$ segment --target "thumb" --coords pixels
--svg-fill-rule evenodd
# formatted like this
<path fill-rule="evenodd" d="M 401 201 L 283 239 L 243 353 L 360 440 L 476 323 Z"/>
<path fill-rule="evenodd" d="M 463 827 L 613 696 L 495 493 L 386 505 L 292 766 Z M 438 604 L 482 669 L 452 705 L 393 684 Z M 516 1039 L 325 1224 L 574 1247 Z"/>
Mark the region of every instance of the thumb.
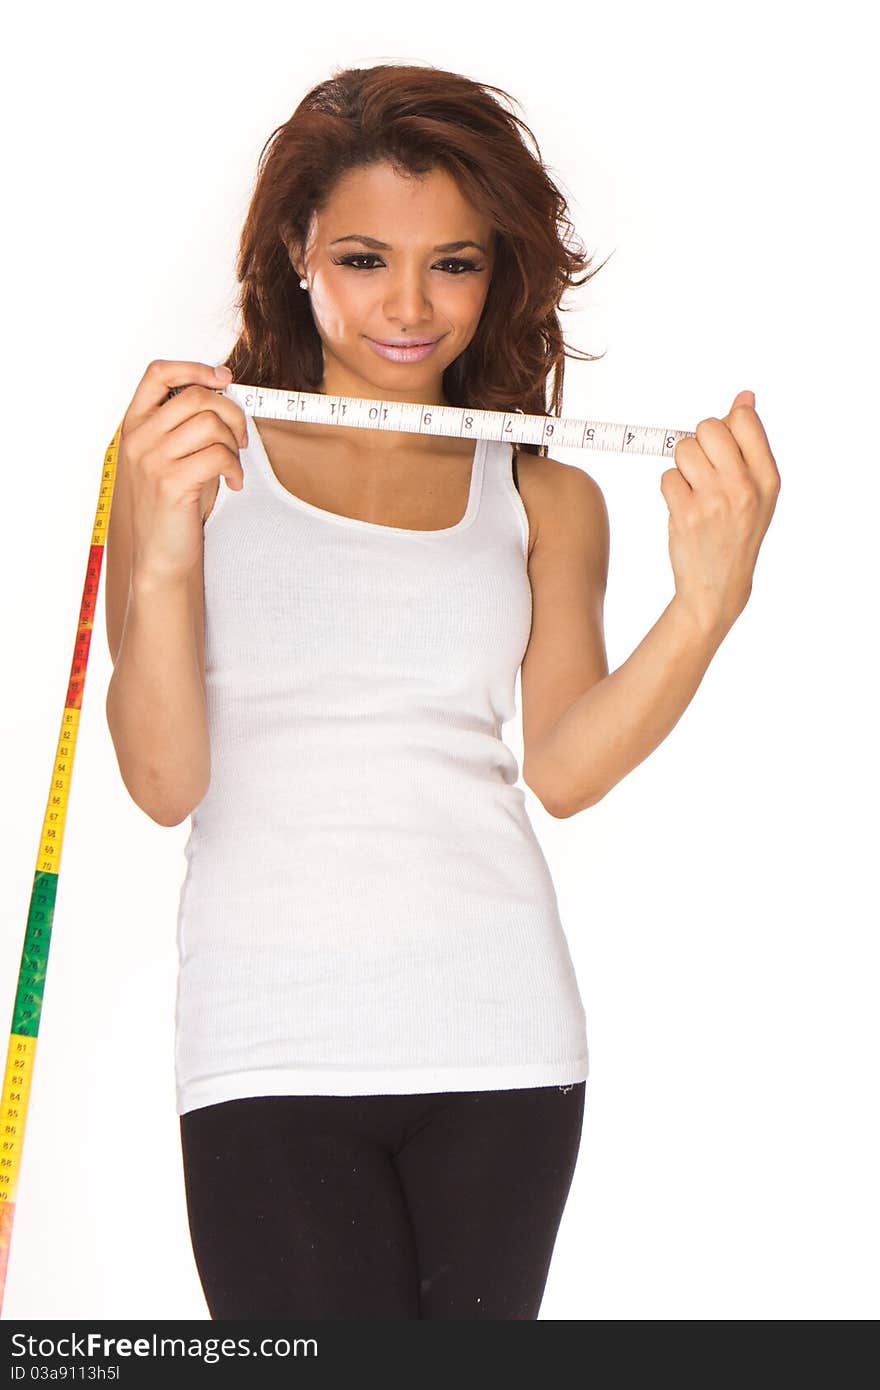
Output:
<path fill-rule="evenodd" d="M 732 403 L 731 409 L 739 405 L 744 405 L 749 406 L 754 410 L 756 401 L 755 393 L 749 389 L 745 391 L 740 391 L 734 399 Z"/>

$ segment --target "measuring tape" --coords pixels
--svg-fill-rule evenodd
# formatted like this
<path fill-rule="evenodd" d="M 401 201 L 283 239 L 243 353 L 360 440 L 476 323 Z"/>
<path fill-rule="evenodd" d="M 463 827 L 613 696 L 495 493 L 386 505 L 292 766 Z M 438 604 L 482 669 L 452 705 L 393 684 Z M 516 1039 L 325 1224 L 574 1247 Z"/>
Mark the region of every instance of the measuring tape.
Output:
<path fill-rule="evenodd" d="M 231 384 L 221 392 L 237 402 L 246 415 L 276 419 L 473 439 L 481 439 L 642 455 L 673 456 L 676 443 L 684 437 L 694 437 L 694 432 L 533 414 L 358 398 Z M 187 388 L 172 388 L 172 394 Z"/>
<path fill-rule="evenodd" d="M 0 1155 L 0 1310 L 3 1302 L 21 1162 L 52 931 L 63 840 L 82 701 L 122 429 L 121 421 L 105 453 L 71 664 L 27 916 L 3 1086 Z M 527 414 L 287 391 L 231 383 L 220 392 L 237 401 L 246 415 L 415 433 L 647 455 L 671 456 L 678 439 L 694 436 L 692 432 Z M 171 388 L 171 397 L 186 388 Z"/>

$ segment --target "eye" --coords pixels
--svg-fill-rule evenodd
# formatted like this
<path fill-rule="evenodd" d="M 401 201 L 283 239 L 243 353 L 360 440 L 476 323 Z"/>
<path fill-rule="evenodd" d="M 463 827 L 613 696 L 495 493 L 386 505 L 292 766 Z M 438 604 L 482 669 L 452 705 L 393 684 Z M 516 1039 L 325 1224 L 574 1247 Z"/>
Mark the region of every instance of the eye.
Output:
<path fill-rule="evenodd" d="M 477 271 L 481 269 L 475 262 L 465 259 L 451 258 L 439 264 L 453 265 L 459 268 L 454 273 L 459 274 L 471 271 Z"/>
<path fill-rule="evenodd" d="M 360 265 L 355 262 L 372 261 L 379 261 L 378 257 L 370 253 L 354 253 L 338 259 L 335 264 L 350 266 L 356 270 L 370 270 L 376 267 L 372 265 Z M 471 260 L 455 258 L 449 258 L 437 264 L 457 267 L 454 271 L 444 272 L 449 274 L 458 275 L 468 272 L 477 272 L 483 268 Z"/>

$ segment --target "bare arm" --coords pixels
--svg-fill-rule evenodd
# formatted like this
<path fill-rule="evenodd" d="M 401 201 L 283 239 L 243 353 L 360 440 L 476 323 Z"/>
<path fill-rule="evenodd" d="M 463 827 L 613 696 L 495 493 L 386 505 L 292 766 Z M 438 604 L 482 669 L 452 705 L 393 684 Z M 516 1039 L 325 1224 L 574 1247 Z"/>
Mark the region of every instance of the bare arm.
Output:
<path fill-rule="evenodd" d="M 115 669 L 107 691 L 106 716 L 124 784 L 137 805 L 162 826 L 178 825 L 206 795 L 210 779 L 209 737 L 205 681 L 204 564 L 203 518 L 222 474 L 240 486 L 241 468 L 236 447 L 245 443 L 246 426 L 240 406 L 216 393 L 215 371 L 203 363 L 151 362 L 127 412 L 120 444 L 107 539 L 106 612 L 108 642 Z M 193 383 L 169 405 L 160 403 L 170 387 Z M 133 436 L 135 442 L 130 455 L 124 443 Z"/>
<path fill-rule="evenodd" d="M 575 699 L 551 728 L 540 746 L 540 768 L 545 784 L 555 789 L 552 799 L 558 817 L 566 818 L 596 803 L 642 761 L 666 738 L 692 699 L 724 635 L 721 630 L 701 629 L 675 596 L 628 660 Z"/>
<path fill-rule="evenodd" d="M 609 675 L 599 639 L 608 550 L 607 516 L 601 492 L 585 473 L 545 460 L 545 471 L 555 482 L 551 497 L 546 489 L 531 572 L 538 626 L 523 664 L 524 731 L 528 745 L 525 759 L 546 809 L 563 818 L 593 805 L 655 749 L 676 724 L 693 697 L 716 651 L 748 600 L 756 558 L 774 510 L 780 486 L 778 470 L 760 420 L 740 392 L 724 422 L 712 416 L 698 424 L 695 438 L 681 439 L 675 447 L 676 466 L 662 475 L 661 489 L 670 511 L 670 556 L 676 583 L 675 596 L 631 656 Z M 539 660 L 535 670 L 526 670 L 534 645 Z"/>
<path fill-rule="evenodd" d="M 187 580 L 132 579 L 121 642 L 106 701 L 107 720 L 123 781 L 136 804 L 161 826 L 175 826 L 185 819 L 207 792 L 210 779 L 210 754 L 202 651 L 198 644 L 194 589 L 201 576 Z"/>

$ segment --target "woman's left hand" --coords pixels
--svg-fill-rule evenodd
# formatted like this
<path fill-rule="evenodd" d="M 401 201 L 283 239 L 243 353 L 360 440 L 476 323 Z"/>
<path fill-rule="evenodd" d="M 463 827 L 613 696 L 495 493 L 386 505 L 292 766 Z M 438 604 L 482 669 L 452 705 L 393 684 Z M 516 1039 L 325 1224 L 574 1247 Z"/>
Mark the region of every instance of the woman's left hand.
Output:
<path fill-rule="evenodd" d="M 755 397 L 751 391 L 740 391 L 724 421 L 711 417 L 698 422 L 695 438 L 680 439 L 674 447 L 675 466 L 661 474 L 661 490 L 669 510 L 669 552 L 675 579 L 676 598 L 692 613 L 702 630 L 726 634 L 749 600 L 757 554 L 773 514 L 780 489 L 780 476 L 763 427 L 755 409 Z"/>

